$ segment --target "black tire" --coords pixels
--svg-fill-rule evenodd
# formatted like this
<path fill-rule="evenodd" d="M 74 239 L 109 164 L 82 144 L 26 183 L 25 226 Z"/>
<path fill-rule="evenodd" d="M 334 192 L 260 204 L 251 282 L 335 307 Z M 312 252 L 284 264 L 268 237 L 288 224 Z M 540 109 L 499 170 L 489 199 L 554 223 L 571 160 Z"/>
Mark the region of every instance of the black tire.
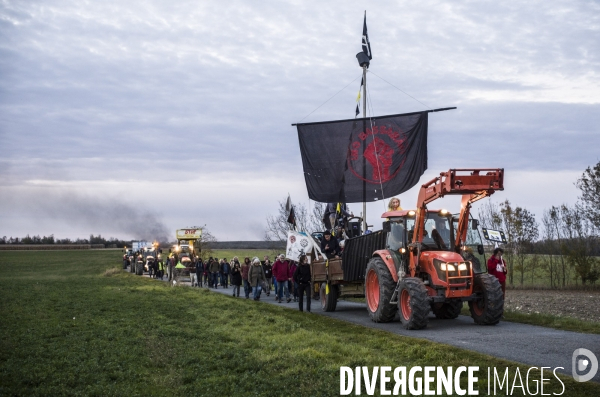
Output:
<path fill-rule="evenodd" d="M 496 325 L 501 319 L 503 314 L 504 298 L 500 284 L 495 276 L 488 274 L 478 274 L 474 276 L 474 285 L 473 292 L 481 296 L 481 299 L 469 302 L 470 313 L 476 324 L 483 325 Z"/>
<path fill-rule="evenodd" d="M 135 262 L 131 261 L 130 260 L 129 271 L 131 273 L 135 273 Z"/>
<path fill-rule="evenodd" d="M 428 323 L 428 317 L 430 309 L 430 305 L 427 290 L 421 279 L 408 277 L 401 280 L 399 289 L 398 300 L 398 304 L 400 317 L 403 327 L 409 330 L 416 330 L 425 328 Z"/>
<path fill-rule="evenodd" d="M 143 263 L 139 262 L 137 263 L 136 264 L 136 275 L 143 275 L 144 267 L 143 268 Z"/>
<path fill-rule="evenodd" d="M 451 300 L 443 303 L 436 303 L 432 304 L 432 310 L 437 319 L 456 319 L 461 312 L 463 306 L 463 302 L 459 300 Z"/>
<path fill-rule="evenodd" d="M 395 283 L 387 266 L 380 257 L 374 257 L 369 262 L 366 269 L 365 282 L 365 294 L 367 310 L 372 321 L 377 322 L 389 322 L 394 319 L 398 308 L 395 304 L 390 303 L 395 287 Z"/>
<path fill-rule="evenodd" d="M 339 294 L 339 290 L 337 285 L 329 285 L 329 294 L 326 294 L 326 283 L 322 283 L 320 289 L 320 297 L 321 307 L 323 311 L 327 312 L 331 312 L 335 311 Z"/>

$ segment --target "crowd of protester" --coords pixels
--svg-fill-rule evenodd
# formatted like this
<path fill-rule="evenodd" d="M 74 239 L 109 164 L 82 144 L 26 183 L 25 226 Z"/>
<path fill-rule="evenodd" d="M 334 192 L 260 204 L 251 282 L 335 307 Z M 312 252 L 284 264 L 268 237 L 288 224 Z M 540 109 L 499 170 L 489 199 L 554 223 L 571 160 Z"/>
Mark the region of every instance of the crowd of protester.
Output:
<path fill-rule="evenodd" d="M 206 262 L 199 258 L 194 258 L 193 266 L 189 268 L 192 287 L 219 288 L 231 288 L 233 297 L 240 297 L 242 290 L 244 298 L 259 301 L 263 295 L 267 297 L 273 295 L 275 300 L 280 303 L 284 300 L 288 303 L 292 301 L 303 303 L 302 293 L 311 294 L 311 281 L 310 268 L 306 262 L 306 256 L 301 256 L 298 262 L 287 259 L 281 253 L 273 264 L 268 256 L 264 256 L 262 261 L 257 257 L 245 257 L 241 263 L 237 256 L 230 260 L 226 258 L 219 259 L 210 257 Z M 310 299 L 307 299 L 307 310 L 310 311 Z"/>
<path fill-rule="evenodd" d="M 251 258 L 246 256 L 241 262 L 237 256 L 231 259 L 209 257 L 206 261 L 198 257 L 186 257 L 178 258 L 177 254 L 170 254 L 164 263 L 160 254 L 155 258 L 149 258 L 146 263 L 146 267 L 150 276 L 162 280 L 166 275 L 168 280 L 174 279 L 177 283 L 180 273 L 176 269 L 186 269 L 190 273 L 191 287 L 218 289 L 216 288 L 232 289 L 233 297 L 240 297 L 242 290 L 245 300 L 251 297 L 258 302 L 264 294 L 267 298 L 273 295 L 277 302 L 282 303 L 284 299 L 288 303 L 292 301 L 299 303 L 299 311 L 303 311 L 304 296 L 306 296 L 306 310 L 310 312 L 311 308 L 312 288 L 310 267 L 307 262 L 307 257 L 303 255 L 296 261 L 288 259 L 282 254 L 278 255 L 272 264 L 268 255 L 264 257 L 262 261 L 257 257 Z M 349 217 L 354 216 L 344 203 L 328 203 L 323 220 L 326 229 L 321 240 L 321 251 L 328 259 L 340 257 L 344 248 L 344 242 L 348 237 L 343 226 Z M 400 201 L 395 197 L 392 201 L 395 205 L 391 210 L 398 210 Z M 124 256 L 124 267 L 127 267 L 129 258 Z"/>

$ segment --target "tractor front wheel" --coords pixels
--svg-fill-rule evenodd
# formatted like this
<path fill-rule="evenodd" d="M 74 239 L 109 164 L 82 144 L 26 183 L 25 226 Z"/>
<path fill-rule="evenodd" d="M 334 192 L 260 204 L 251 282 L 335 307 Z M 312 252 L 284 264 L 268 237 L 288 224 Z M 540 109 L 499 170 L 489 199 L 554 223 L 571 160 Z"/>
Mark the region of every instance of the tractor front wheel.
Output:
<path fill-rule="evenodd" d="M 337 303 L 338 295 L 338 285 L 329 285 L 329 292 L 327 295 L 327 284 L 322 282 L 320 289 L 320 293 L 319 291 L 321 306 L 322 310 L 326 312 L 331 312 L 335 311 Z"/>
<path fill-rule="evenodd" d="M 397 309 L 396 305 L 390 303 L 395 287 L 395 283 L 388 268 L 380 257 L 375 257 L 370 260 L 366 268 L 365 289 L 367 308 L 369 315 L 374 322 L 389 322 L 393 320 L 396 314 Z"/>
<path fill-rule="evenodd" d="M 143 263 L 139 262 L 136 265 L 136 275 L 143 275 L 144 268 Z"/>
<path fill-rule="evenodd" d="M 463 302 L 459 300 L 452 300 L 442 303 L 434 303 L 432 306 L 432 310 L 435 315 L 437 319 L 453 319 L 457 318 L 461 311 L 463 306 Z"/>
<path fill-rule="evenodd" d="M 405 329 L 416 330 L 425 328 L 428 323 L 428 318 L 430 307 L 427 290 L 421 279 L 409 277 L 403 279 L 400 283 L 398 303 L 401 322 Z"/>
<path fill-rule="evenodd" d="M 469 302 L 470 313 L 476 324 L 483 325 L 494 325 L 499 322 L 503 314 L 504 297 L 499 283 L 496 277 L 489 274 L 477 274 L 474 278 L 473 292 L 477 294 L 480 298 L 474 301 Z"/>

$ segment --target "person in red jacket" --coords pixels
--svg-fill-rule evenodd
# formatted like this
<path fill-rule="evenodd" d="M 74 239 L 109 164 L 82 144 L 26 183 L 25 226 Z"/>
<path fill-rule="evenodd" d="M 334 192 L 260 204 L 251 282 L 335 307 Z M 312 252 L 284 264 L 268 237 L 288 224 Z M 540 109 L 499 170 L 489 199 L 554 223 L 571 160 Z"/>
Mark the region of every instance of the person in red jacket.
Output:
<path fill-rule="evenodd" d="M 288 286 L 288 281 L 292 278 L 289 272 L 288 263 L 283 260 L 285 259 L 284 255 L 280 255 L 275 262 L 272 268 L 272 272 L 273 276 L 277 281 L 277 289 L 276 298 L 280 304 L 282 301 L 282 297 L 284 290 L 286 297 L 287 303 L 291 302 L 290 301 Z"/>
<path fill-rule="evenodd" d="M 505 261 L 502 258 L 503 250 L 500 248 L 496 248 L 493 253 L 493 256 L 490 257 L 487 263 L 489 273 L 497 278 L 501 286 L 503 294 L 505 297 L 505 292 L 506 276 L 507 270 Z"/>

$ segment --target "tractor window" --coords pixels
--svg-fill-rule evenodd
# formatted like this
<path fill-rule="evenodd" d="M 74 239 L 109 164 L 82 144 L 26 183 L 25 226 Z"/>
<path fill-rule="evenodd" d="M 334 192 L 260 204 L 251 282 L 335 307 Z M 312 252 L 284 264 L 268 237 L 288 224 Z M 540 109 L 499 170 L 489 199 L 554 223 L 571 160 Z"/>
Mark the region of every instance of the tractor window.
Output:
<path fill-rule="evenodd" d="M 478 229 L 472 229 L 469 221 L 469 226 L 467 230 L 467 237 L 461 254 L 465 260 L 471 261 L 473 264 L 473 271 L 477 274 L 487 272 L 487 268 L 485 255 L 479 254 L 478 249 L 483 243 Z M 455 228 L 454 234 L 456 234 L 456 230 L 458 222 L 457 217 L 453 219 Z M 470 220 L 474 219 L 470 215 Z"/>
<path fill-rule="evenodd" d="M 423 248 L 431 250 L 450 250 L 452 247 L 450 236 L 451 234 L 450 229 L 449 218 L 440 216 L 436 213 L 429 213 L 425 221 L 423 237 Z M 406 221 L 406 229 L 408 232 L 408 243 L 412 242 L 413 232 L 415 223 L 415 219 L 408 218 Z"/>
<path fill-rule="evenodd" d="M 405 227 L 403 221 L 390 221 L 391 231 L 388 235 L 388 248 L 393 251 L 397 251 L 404 247 L 405 231 Z"/>

